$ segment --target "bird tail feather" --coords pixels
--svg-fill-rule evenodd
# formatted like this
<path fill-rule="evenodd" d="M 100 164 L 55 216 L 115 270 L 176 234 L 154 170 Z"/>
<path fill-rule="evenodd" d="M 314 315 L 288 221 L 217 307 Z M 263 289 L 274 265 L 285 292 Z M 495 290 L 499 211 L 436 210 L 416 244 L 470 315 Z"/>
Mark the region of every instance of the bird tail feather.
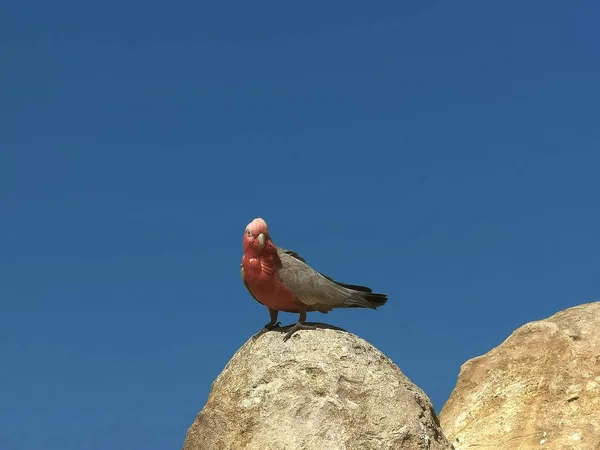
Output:
<path fill-rule="evenodd" d="M 350 297 L 345 302 L 344 306 L 351 308 L 367 308 L 376 309 L 382 306 L 386 303 L 388 299 L 386 294 L 375 293 L 362 291 L 354 291 Z"/>

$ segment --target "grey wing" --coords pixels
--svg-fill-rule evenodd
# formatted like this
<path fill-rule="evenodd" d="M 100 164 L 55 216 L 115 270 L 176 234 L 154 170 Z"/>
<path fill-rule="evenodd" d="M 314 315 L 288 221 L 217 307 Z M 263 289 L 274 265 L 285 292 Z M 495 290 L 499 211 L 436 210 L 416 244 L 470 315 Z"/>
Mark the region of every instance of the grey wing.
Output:
<path fill-rule="evenodd" d="M 316 272 L 318 273 L 330 281 L 339 285 L 340 286 L 345 287 L 349 289 L 364 292 L 372 292 L 372 290 L 366 286 L 349 284 L 337 281 L 321 272 Z M 294 257 L 307 265 L 306 260 L 302 257 L 296 252 L 292 250 L 286 249 L 278 249 L 278 251 Z"/>
<path fill-rule="evenodd" d="M 325 312 L 334 308 L 347 307 L 363 307 L 376 309 L 377 306 L 381 306 L 388 298 L 383 294 L 373 294 L 371 289 L 361 286 L 347 285 L 340 283 L 320 273 L 309 266 L 292 251 L 279 249 L 279 255 L 282 265 L 279 271 L 279 278 L 286 286 L 292 290 L 298 301 L 321 311 Z"/>
<path fill-rule="evenodd" d="M 246 282 L 244 273 L 244 269 L 242 264 L 240 264 L 240 274 L 245 287 L 252 297 L 258 302 L 262 304 L 254 295 L 250 289 L 247 282 Z"/>

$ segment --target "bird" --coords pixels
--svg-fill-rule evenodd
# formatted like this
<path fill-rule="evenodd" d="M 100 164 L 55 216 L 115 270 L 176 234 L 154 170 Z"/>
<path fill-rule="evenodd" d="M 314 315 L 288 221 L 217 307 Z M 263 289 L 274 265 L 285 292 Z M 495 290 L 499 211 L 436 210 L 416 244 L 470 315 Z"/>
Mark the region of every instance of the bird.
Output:
<path fill-rule="evenodd" d="M 259 331 L 259 335 L 279 327 L 278 312 L 298 313 L 299 319 L 282 338 L 286 342 L 293 334 L 301 330 L 313 330 L 317 328 L 305 324 L 307 312 L 317 311 L 326 314 L 335 308 L 365 308 L 376 309 L 384 305 L 388 299 L 387 294 L 373 292 L 371 288 L 365 286 L 342 283 L 314 269 L 295 251 L 278 247 L 273 242 L 266 221 L 258 216 L 245 227 L 243 238 L 243 253 L 240 269 L 241 277 L 246 289 L 255 300 L 269 309 L 270 321 Z"/>

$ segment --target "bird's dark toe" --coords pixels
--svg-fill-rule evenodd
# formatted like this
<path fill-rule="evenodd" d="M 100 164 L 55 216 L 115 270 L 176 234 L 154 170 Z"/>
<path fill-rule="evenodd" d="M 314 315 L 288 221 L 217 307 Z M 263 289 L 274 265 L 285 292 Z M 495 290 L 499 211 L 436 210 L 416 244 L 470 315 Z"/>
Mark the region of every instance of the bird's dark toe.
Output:
<path fill-rule="evenodd" d="M 281 322 L 272 323 L 270 322 L 264 326 L 264 329 L 269 330 L 271 330 L 277 328 L 281 326 Z"/>
<path fill-rule="evenodd" d="M 283 339 L 284 342 L 291 338 L 293 334 L 300 330 L 314 330 L 318 329 L 314 326 L 311 326 L 300 323 L 296 323 L 293 327 L 288 330 Z"/>
<path fill-rule="evenodd" d="M 257 338 L 263 334 L 269 331 L 271 331 L 281 326 L 280 322 L 273 323 L 269 322 L 270 323 L 265 324 L 263 328 L 260 330 L 258 332 L 255 336 L 255 338 Z"/>

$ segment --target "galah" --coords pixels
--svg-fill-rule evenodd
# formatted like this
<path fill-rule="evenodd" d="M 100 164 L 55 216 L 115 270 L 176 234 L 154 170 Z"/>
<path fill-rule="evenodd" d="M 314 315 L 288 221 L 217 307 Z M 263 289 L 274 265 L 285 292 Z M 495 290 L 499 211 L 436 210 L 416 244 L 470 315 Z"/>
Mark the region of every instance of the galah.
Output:
<path fill-rule="evenodd" d="M 318 311 L 325 314 L 335 308 L 367 308 L 376 309 L 387 302 L 387 294 L 373 293 L 369 287 L 341 283 L 317 271 L 308 265 L 304 259 L 295 252 L 277 247 L 272 241 L 267 224 L 262 218 L 257 218 L 248 224 L 244 232 L 243 241 L 244 252 L 241 264 L 241 277 L 247 290 L 254 299 L 268 308 L 271 320 L 262 328 L 261 333 L 275 328 L 281 325 L 277 321 L 279 311 L 299 314 L 299 320 L 284 336 L 285 342 L 298 330 L 311 330 L 316 328 L 305 324 L 307 312 Z"/>

